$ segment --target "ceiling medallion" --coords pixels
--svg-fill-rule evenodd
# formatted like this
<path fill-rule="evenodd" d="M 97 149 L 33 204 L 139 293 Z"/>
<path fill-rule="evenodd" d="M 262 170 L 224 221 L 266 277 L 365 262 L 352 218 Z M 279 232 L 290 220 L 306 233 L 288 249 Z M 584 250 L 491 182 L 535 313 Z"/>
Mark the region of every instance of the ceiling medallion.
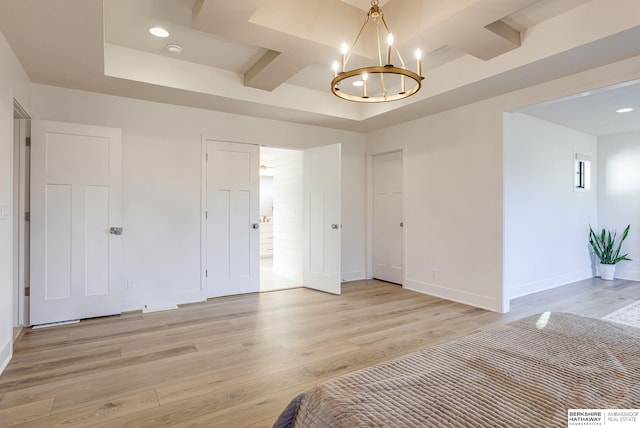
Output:
<path fill-rule="evenodd" d="M 378 0 L 371 0 L 371 7 L 363 24 L 351 48 L 343 43 L 341 51 L 342 55 L 340 64 L 336 61 L 333 65 L 334 77 L 331 83 L 331 90 L 337 96 L 343 99 L 356 102 L 372 103 L 392 101 L 407 98 L 420 90 L 423 79 L 421 65 L 421 49 L 416 49 L 416 72 L 407 69 L 398 49 L 394 44 L 394 39 L 385 20 Z M 359 68 L 348 69 L 347 65 L 366 28 L 373 27 L 375 28 L 378 58 L 378 64 Z M 381 34 L 386 35 L 386 55 L 383 56 L 383 45 L 381 41 Z M 393 59 L 399 61 L 399 67 L 392 64 Z"/>

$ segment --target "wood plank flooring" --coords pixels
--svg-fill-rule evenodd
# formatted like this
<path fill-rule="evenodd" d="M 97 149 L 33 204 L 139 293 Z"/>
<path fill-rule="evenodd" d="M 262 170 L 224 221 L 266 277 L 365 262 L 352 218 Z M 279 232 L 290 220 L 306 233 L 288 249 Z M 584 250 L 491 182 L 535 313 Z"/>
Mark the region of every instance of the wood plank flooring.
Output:
<path fill-rule="evenodd" d="M 306 289 L 297 289 L 214 299 L 201 303 L 182 306 L 177 310 L 145 314 L 139 312 L 83 321 L 77 324 L 36 330 L 26 329 L 16 346 L 13 359 L 0 379 L 0 426 L 39 427 L 268 427 L 296 394 L 326 379 L 387 360 L 420 349 L 433 346 L 528 315 L 549 310 L 570 312 L 599 318 L 640 298 L 640 283 L 618 280 L 612 282 L 592 279 L 514 300 L 510 314 L 498 314 L 404 290 L 398 286 L 378 281 L 359 281 L 343 284 L 343 296 L 334 296 Z"/>

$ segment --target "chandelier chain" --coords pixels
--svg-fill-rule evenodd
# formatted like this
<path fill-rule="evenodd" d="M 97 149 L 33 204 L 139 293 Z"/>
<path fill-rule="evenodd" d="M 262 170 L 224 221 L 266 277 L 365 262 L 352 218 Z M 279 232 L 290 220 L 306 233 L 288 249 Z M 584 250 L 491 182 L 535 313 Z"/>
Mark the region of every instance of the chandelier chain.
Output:
<path fill-rule="evenodd" d="M 347 56 L 346 54 L 345 64 L 348 63 L 348 62 L 352 55 L 363 33 L 366 26 L 369 21 L 370 15 L 367 15 L 367 16 L 361 28 L 349 50 Z"/>
<path fill-rule="evenodd" d="M 373 20 L 376 25 L 376 34 L 378 53 L 379 62 L 379 66 L 383 66 L 382 51 L 380 43 L 380 36 L 379 21 Z M 387 91 L 385 85 L 384 74 L 380 74 L 381 90 L 381 94 L 385 100 L 387 97 Z"/>

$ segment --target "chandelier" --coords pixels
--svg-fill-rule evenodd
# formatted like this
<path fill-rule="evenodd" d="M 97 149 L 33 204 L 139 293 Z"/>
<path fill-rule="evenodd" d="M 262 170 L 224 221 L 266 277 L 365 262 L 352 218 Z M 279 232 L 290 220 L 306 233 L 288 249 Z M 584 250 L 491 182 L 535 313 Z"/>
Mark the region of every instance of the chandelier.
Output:
<path fill-rule="evenodd" d="M 421 87 L 421 83 L 423 79 L 421 65 L 421 49 L 416 49 L 416 72 L 407 69 L 398 49 L 394 44 L 394 39 L 385 20 L 378 0 L 371 0 L 371 7 L 361 28 L 350 48 L 344 43 L 341 49 L 341 62 L 335 61 L 333 65 L 334 77 L 331 83 L 331 90 L 337 96 L 343 99 L 356 102 L 372 103 L 399 100 L 415 94 Z M 375 27 L 375 33 L 377 46 L 378 64 L 352 69 L 347 68 L 348 63 L 365 30 L 371 26 Z M 383 45 L 381 41 L 381 35 L 386 35 L 386 55 L 383 55 Z M 398 61 L 395 66 L 392 61 Z"/>

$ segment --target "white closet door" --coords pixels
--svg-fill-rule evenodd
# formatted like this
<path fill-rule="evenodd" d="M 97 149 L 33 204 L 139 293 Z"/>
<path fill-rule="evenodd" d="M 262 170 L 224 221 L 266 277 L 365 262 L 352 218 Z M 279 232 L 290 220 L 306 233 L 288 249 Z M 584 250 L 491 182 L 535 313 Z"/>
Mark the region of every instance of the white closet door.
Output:
<path fill-rule="evenodd" d="M 213 297 L 253 292 L 259 291 L 260 274 L 259 269 L 259 146 L 248 144 L 212 141 L 207 141 L 206 240 L 206 278 L 205 297 Z"/>
<path fill-rule="evenodd" d="M 305 150 L 304 181 L 305 220 L 304 224 L 305 238 L 305 258 L 303 272 L 303 285 L 307 287 L 334 294 L 341 294 L 340 260 L 341 254 L 341 149 L 340 144 L 336 144 Z"/>
<path fill-rule="evenodd" d="M 403 214 L 402 210 L 403 198 L 403 180 L 402 151 L 375 156 L 373 162 L 373 278 L 399 284 L 403 284 Z"/>
<path fill-rule="evenodd" d="M 39 324 L 116 314 L 121 312 L 122 267 L 120 230 L 121 222 L 121 129 L 34 120 L 32 124 L 31 173 L 31 284 L 30 315 L 32 324 Z"/>

